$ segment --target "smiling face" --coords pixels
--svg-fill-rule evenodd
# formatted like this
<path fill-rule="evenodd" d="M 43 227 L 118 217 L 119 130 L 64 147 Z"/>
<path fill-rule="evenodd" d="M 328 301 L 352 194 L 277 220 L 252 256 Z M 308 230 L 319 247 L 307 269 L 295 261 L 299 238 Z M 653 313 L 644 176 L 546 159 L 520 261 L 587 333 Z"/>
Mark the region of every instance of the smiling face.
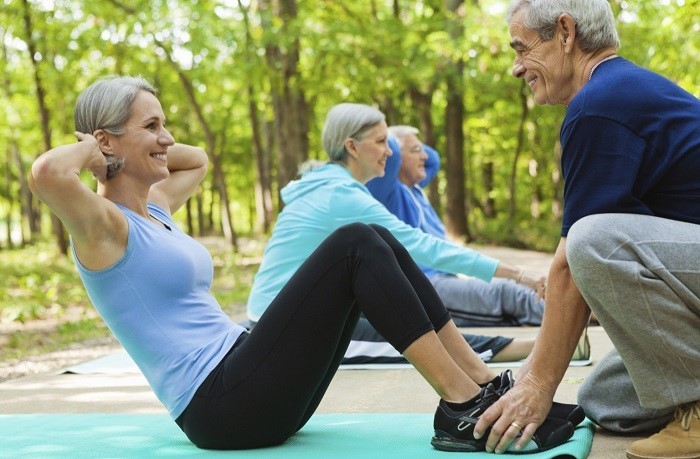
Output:
<path fill-rule="evenodd" d="M 512 16 L 509 26 L 509 31 L 511 38 L 511 46 L 516 54 L 515 60 L 512 71 L 515 78 L 523 78 L 532 90 L 537 104 L 568 104 L 575 94 L 572 84 L 574 79 L 570 56 L 566 51 L 571 48 L 571 44 L 567 45 L 567 40 L 573 40 L 573 37 L 569 38 L 565 28 L 566 24 L 560 19 L 555 36 L 550 41 L 543 41 L 537 32 L 527 28 L 523 24 L 524 9 Z"/>
<path fill-rule="evenodd" d="M 345 143 L 349 155 L 347 166 L 354 178 L 364 184 L 373 178 L 383 176 L 385 171 L 386 160 L 392 153 L 388 143 L 388 128 L 385 121 L 382 121 L 364 133 L 361 139 L 356 139 L 348 138 Z"/>
<path fill-rule="evenodd" d="M 412 134 L 400 136 L 401 144 L 401 153 L 402 161 L 399 173 L 399 180 L 408 186 L 412 186 L 420 182 L 426 178 L 425 163 L 428 157 L 422 146 L 422 144 L 416 136 Z"/>
<path fill-rule="evenodd" d="M 175 143 L 173 138 L 164 125 L 165 119 L 160 103 L 154 95 L 145 91 L 139 91 L 131 105 L 130 110 L 131 114 L 125 125 L 125 132 L 118 136 L 107 134 L 110 138 L 110 153 L 125 159 L 124 171 L 121 173 L 138 176 L 149 182 L 154 183 L 169 177 L 169 172 L 167 166 L 167 148 Z"/>

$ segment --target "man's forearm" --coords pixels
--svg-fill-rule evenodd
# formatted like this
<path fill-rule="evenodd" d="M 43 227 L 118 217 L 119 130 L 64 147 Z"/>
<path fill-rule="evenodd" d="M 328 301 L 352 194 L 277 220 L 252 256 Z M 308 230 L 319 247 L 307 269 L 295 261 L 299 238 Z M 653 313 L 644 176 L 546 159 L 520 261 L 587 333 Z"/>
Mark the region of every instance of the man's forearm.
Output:
<path fill-rule="evenodd" d="M 548 278 L 543 322 L 534 348 L 525 371 L 530 373 L 531 377 L 544 384 L 551 390 L 553 394 L 565 373 L 576 346 L 590 316 L 590 309 L 580 293 L 571 275 L 566 258 L 566 239 L 562 238 L 553 261 Z"/>

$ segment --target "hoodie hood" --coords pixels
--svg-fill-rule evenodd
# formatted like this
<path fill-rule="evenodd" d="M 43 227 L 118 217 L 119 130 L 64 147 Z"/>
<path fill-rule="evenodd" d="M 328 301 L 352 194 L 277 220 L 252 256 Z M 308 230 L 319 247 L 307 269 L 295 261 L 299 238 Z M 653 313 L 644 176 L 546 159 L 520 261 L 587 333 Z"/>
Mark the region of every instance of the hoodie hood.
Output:
<path fill-rule="evenodd" d="M 283 188 L 280 193 L 282 199 L 285 205 L 290 205 L 299 198 L 307 195 L 319 189 L 319 188 L 333 184 L 337 185 L 349 181 L 354 182 L 359 186 L 366 189 L 364 186 L 355 180 L 347 169 L 335 163 L 328 163 L 324 165 L 311 170 L 303 175 L 301 179 L 291 181 L 288 185 Z"/>

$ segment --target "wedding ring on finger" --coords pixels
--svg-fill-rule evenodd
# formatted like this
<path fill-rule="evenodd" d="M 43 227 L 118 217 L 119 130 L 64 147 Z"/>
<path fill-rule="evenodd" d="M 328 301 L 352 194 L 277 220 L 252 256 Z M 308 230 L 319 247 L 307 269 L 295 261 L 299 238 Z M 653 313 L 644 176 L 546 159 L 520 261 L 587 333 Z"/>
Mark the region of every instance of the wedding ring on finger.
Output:
<path fill-rule="evenodd" d="M 522 427 L 518 424 L 516 422 L 512 422 L 511 425 L 512 426 L 518 429 L 518 431 L 522 431 Z"/>

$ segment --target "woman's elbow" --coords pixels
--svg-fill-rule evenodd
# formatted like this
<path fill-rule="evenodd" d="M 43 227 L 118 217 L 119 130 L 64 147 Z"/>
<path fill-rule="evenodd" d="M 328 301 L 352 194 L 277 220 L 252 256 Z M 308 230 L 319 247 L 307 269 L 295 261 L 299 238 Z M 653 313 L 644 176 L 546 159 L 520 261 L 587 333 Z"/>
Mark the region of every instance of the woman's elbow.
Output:
<path fill-rule="evenodd" d="M 31 167 L 28 179 L 28 184 L 31 191 L 37 197 L 41 198 L 42 192 L 48 187 L 50 187 L 51 181 L 55 176 L 55 172 L 51 160 L 44 155 L 42 155 L 34 161 Z"/>
<path fill-rule="evenodd" d="M 196 147 L 196 153 L 198 156 L 199 162 L 198 169 L 200 176 L 200 180 L 204 179 L 208 172 L 209 166 L 209 158 L 205 150 L 200 147 Z"/>
<path fill-rule="evenodd" d="M 206 168 L 204 169 L 208 168 L 209 161 L 209 157 L 206 151 L 201 147 L 195 147 L 195 151 L 201 164 L 201 167 Z"/>

